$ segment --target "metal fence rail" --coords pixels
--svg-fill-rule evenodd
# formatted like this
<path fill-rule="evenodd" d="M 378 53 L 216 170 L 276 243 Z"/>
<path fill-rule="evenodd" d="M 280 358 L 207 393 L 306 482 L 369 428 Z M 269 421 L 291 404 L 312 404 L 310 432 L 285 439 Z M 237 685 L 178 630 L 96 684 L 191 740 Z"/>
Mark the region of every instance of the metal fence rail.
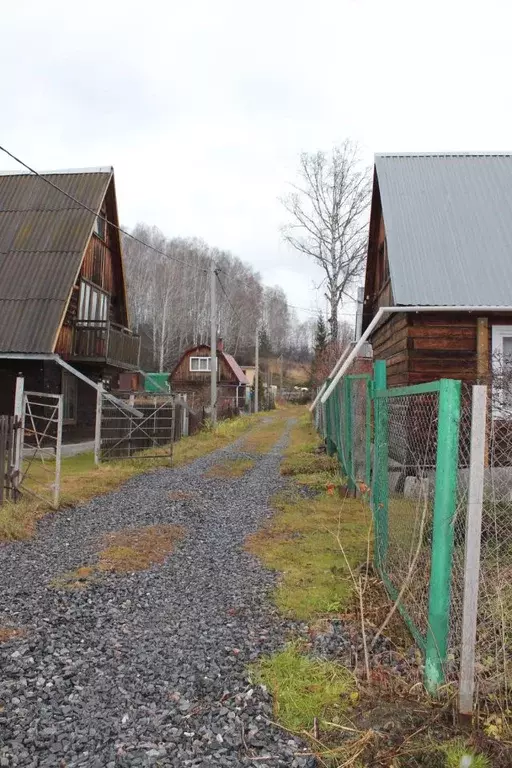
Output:
<path fill-rule="evenodd" d="M 107 393 L 101 393 L 99 443 L 100 448 L 99 455 L 100 460 L 132 458 L 161 458 L 166 454 L 171 457 L 174 442 L 181 437 L 182 426 L 184 422 L 182 412 L 183 405 L 173 397 L 166 395 L 146 395 L 135 398 L 129 393 L 116 393 L 116 400 L 111 399 Z M 122 400 L 124 396 L 128 407 L 123 407 Z M 140 416 L 134 415 L 134 407 Z"/>

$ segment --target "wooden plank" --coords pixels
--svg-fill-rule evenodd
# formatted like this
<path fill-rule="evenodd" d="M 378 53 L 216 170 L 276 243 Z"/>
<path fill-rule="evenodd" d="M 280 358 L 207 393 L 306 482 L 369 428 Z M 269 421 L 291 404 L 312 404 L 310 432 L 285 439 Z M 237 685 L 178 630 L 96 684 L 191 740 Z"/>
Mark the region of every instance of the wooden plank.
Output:
<path fill-rule="evenodd" d="M 456 325 L 452 326 L 448 324 L 429 326 L 415 324 L 409 327 L 409 335 L 413 338 L 419 337 L 421 338 L 426 336 L 430 338 L 443 338 L 446 336 L 454 336 L 458 338 L 475 338 L 476 332 L 475 327 L 468 327 Z"/>
<path fill-rule="evenodd" d="M 2 504 L 4 500 L 4 494 L 6 483 L 7 451 L 6 441 L 7 435 L 7 416 L 0 416 L 0 504 Z"/>
<path fill-rule="evenodd" d="M 460 337 L 455 334 L 449 334 L 441 337 L 439 336 L 433 338 L 429 336 L 416 337 L 411 339 L 413 349 L 418 350 L 458 350 L 466 352 L 476 352 L 475 337 Z"/>
<path fill-rule="evenodd" d="M 372 345 L 374 349 L 389 346 L 401 341 L 405 344 L 408 337 L 408 328 L 407 327 L 396 330 L 390 329 L 386 329 L 386 333 L 379 334 L 375 334 L 372 339 Z"/>
<path fill-rule="evenodd" d="M 479 383 L 487 383 L 490 371 L 489 338 L 489 323 L 487 317 L 479 317 L 477 320 L 476 339 L 477 361 L 477 377 Z"/>
<path fill-rule="evenodd" d="M 412 326 L 443 326 L 449 328 L 457 327 L 458 328 L 476 328 L 476 317 L 466 312 L 461 314 L 451 313 L 427 313 L 410 313 Z"/>

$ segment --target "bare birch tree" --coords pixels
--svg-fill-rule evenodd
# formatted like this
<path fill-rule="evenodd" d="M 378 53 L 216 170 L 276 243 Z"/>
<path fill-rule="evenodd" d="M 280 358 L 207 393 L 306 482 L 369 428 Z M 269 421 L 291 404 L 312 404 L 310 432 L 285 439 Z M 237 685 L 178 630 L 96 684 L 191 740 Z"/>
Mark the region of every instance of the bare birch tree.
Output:
<path fill-rule="evenodd" d="M 322 152 L 300 154 L 299 181 L 293 188 L 293 192 L 282 201 L 290 216 L 290 221 L 283 229 L 284 239 L 294 248 L 312 258 L 320 265 L 325 274 L 326 297 L 329 303 L 331 316 L 329 320 L 331 341 L 337 343 L 339 335 L 338 310 L 347 291 L 356 281 L 363 271 L 366 253 L 367 227 L 367 214 L 370 198 L 370 179 L 368 170 L 360 166 L 358 146 L 348 140 L 328 154 Z"/>

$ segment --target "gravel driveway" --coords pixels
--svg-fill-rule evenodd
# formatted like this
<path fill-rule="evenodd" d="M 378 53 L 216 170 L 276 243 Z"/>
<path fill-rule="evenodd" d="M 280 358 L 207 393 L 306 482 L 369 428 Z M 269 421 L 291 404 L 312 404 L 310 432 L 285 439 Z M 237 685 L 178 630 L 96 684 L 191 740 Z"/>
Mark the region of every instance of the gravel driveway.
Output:
<path fill-rule="evenodd" d="M 300 754 L 302 746 L 288 734 L 270 725 L 272 709 L 268 694 L 247 682 L 247 665 L 263 653 L 271 652 L 285 642 L 289 626 L 274 610 L 267 595 L 276 578 L 241 548 L 246 535 L 258 529 L 270 514 L 269 497 L 280 487 L 279 462 L 286 435 L 269 454 L 257 457 L 255 467 L 240 479 L 206 479 L 203 473 L 220 460 L 240 455 L 240 441 L 182 468 L 166 470 L 133 478 L 117 491 L 70 511 L 61 512 L 42 521 L 35 540 L 0 546 L 0 627 L 12 624 L 27 629 L 26 637 L 0 644 L 0 766 L 112 768 L 122 766 L 308 766 L 315 763 Z M 85 590 L 69 591 L 49 588 L 51 578 L 95 560 L 102 534 L 126 527 L 174 522 L 185 527 L 186 535 L 163 565 L 129 575 L 108 575 Z M 168 492 L 181 489 L 195 494 L 190 500 L 170 501 Z"/>

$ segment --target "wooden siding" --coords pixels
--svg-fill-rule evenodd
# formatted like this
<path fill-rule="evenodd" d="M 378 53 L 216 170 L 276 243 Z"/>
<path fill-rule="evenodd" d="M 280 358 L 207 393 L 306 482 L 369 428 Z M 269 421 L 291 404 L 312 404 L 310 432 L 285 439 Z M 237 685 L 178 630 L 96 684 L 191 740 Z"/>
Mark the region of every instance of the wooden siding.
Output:
<path fill-rule="evenodd" d="M 173 384 L 184 383 L 199 385 L 209 385 L 210 379 L 210 371 L 201 372 L 197 371 L 190 371 L 190 357 L 210 357 L 210 349 L 206 346 L 201 346 L 186 353 L 179 363 L 172 375 L 171 380 Z M 220 367 L 219 381 L 236 385 L 239 383 L 237 378 L 221 354 L 218 358 Z"/>
<path fill-rule="evenodd" d="M 375 360 L 381 359 L 387 360 L 388 384 L 392 386 L 421 383 L 446 378 L 454 378 L 469 382 L 475 382 L 482 378 L 482 363 L 477 354 L 477 332 L 479 316 L 474 313 L 465 312 L 435 313 L 398 313 L 393 315 L 372 334 L 371 340 Z M 492 340 L 492 325 L 512 325 L 512 315 L 490 314 L 482 317 L 487 321 L 488 345 L 488 370 L 491 370 Z"/>
<path fill-rule="evenodd" d="M 408 317 L 403 314 L 393 314 L 371 335 L 374 359 L 387 360 L 388 386 L 400 386 L 408 383 Z"/>
<path fill-rule="evenodd" d="M 87 247 L 82 266 L 81 275 L 112 295 L 116 294 L 116 288 L 114 280 L 114 273 L 112 261 L 112 253 L 107 243 L 93 234 Z"/>
<path fill-rule="evenodd" d="M 67 358 L 73 358 L 73 325 L 78 316 L 78 306 L 81 278 L 86 279 L 108 293 L 110 295 L 108 320 L 122 326 L 128 326 L 128 318 L 126 305 L 119 233 L 111 226 L 107 226 L 105 241 L 93 233 L 86 248 L 80 272 L 73 288 L 62 326 L 55 347 L 55 352 Z M 116 208 L 113 185 L 111 183 L 105 197 L 106 215 L 110 221 L 116 221 Z"/>
<path fill-rule="evenodd" d="M 477 326 L 477 317 L 469 313 L 423 313 L 425 314 L 410 314 L 408 334 L 409 370 L 408 383 L 412 384 L 425 382 L 442 378 L 455 378 L 467 381 L 475 381 L 477 376 L 476 332 Z"/>

